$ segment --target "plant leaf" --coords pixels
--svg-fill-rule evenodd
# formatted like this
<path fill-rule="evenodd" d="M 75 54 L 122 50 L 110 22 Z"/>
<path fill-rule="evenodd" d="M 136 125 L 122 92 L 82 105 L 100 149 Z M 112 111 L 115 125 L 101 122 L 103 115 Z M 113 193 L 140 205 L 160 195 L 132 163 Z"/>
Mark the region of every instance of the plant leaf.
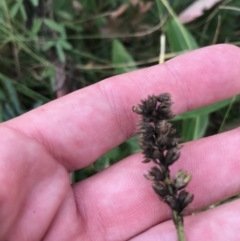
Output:
<path fill-rule="evenodd" d="M 172 18 L 167 21 L 166 28 L 166 32 L 172 51 L 180 51 L 197 49 L 199 47 L 198 46 L 194 38 L 188 30 L 180 23 L 178 19 L 176 19 Z"/>
<path fill-rule="evenodd" d="M 27 14 L 24 6 L 23 3 L 20 7 L 20 11 L 23 19 L 25 22 L 27 19 Z"/>
<path fill-rule="evenodd" d="M 45 51 L 49 50 L 50 48 L 56 45 L 56 42 L 54 41 L 50 41 L 46 42 L 42 47 L 42 50 Z"/>
<path fill-rule="evenodd" d="M 11 18 L 14 18 L 19 10 L 22 3 L 21 1 L 17 1 L 11 8 L 9 13 Z"/>
<path fill-rule="evenodd" d="M 64 40 L 60 40 L 60 44 L 61 44 L 63 49 L 67 50 L 71 50 L 72 49 L 72 45 L 66 41 Z"/>
<path fill-rule="evenodd" d="M 14 87 L 13 88 L 13 84 L 9 81 L 5 81 L 4 84 L 8 93 L 8 97 L 12 106 L 14 107 L 14 109 L 18 115 L 20 115 L 24 112 L 21 107 L 19 103 L 21 102 L 19 101 L 17 93 Z"/>
<path fill-rule="evenodd" d="M 119 40 L 115 39 L 112 44 L 112 63 L 115 65 L 119 65 L 119 67 L 115 68 L 115 72 L 116 74 L 120 74 L 126 72 L 131 71 L 136 69 L 136 64 L 132 57 L 126 49 Z"/>
<path fill-rule="evenodd" d="M 56 45 L 56 51 L 59 58 L 62 63 L 65 63 L 65 54 L 63 50 L 63 48 L 61 44 L 61 41 L 58 41 Z"/>
<path fill-rule="evenodd" d="M 208 115 L 199 115 L 194 118 L 184 120 L 183 122 L 182 129 L 182 137 L 181 137 L 183 141 L 189 141 L 197 139 L 203 137 L 205 133 L 208 123 Z"/>
<path fill-rule="evenodd" d="M 230 104 L 232 100 L 232 98 L 225 100 L 208 106 L 193 110 L 182 114 L 177 116 L 172 120 L 174 121 L 181 120 L 195 117 L 197 115 L 202 115 L 209 114 L 222 108 Z M 240 95 L 238 95 L 237 98 L 238 101 L 240 99 Z"/>
<path fill-rule="evenodd" d="M 42 20 L 37 18 L 34 18 L 33 20 L 32 29 L 31 27 L 31 32 L 35 35 L 38 33 L 42 25 Z"/>
<path fill-rule="evenodd" d="M 41 101 L 45 103 L 50 101 L 49 99 L 42 95 L 32 90 L 24 85 L 19 83 L 20 82 L 15 81 L 10 78 L 6 76 L 1 73 L 0 74 L 0 81 L 3 81 L 1 82 L 6 83 L 7 81 L 11 82 L 11 83 L 15 88 L 18 91 L 33 99 L 37 101 Z"/>
<path fill-rule="evenodd" d="M 60 24 L 59 24 L 56 22 L 50 19 L 46 18 L 43 19 L 44 24 L 50 28 L 51 29 L 61 34 L 63 36 L 61 37 L 66 37 L 65 28 Z"/>
<path fill-rule="evenodd" d="M 39 4 L 39 0 L 31 0 L 32 5 L 35 7 L 37 7 Z"/>

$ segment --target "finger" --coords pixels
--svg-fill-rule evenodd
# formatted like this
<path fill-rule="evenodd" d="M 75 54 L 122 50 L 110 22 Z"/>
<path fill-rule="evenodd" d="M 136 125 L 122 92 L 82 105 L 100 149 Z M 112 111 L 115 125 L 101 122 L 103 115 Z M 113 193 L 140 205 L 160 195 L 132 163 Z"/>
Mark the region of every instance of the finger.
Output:
<path fill-rule="evenodd" d="M 0 130 L 1 135 L 0 144 L 0 184 L 0 221 L 1 225 L 0 236 L 0 240 L 41 240 L 57 211 L 66 190 L 70 189 L 69 180 L 69 176 L 65 169 L 45 151 L 43 147 L 36 142 L 24 135 L 10 129 L 1 127 Z M 41 224 L 40 226 L 35 224 Z"/>
<path fill-rule="evenodd" d="M 203 240 L 214 241 L 214 240 L 221 241 L 231 240 L 232 241 L 236 241 L 240 240 L 239 224 L 240 220 L 240 199 L 235 201 L 231 202 L 192 216 L 184 217 L 184 228 L 186 240 L 192 240 L 199 241 Z M 155 226 L 154 227 L 129 240 L 132 241 L 143 241 L 148 240 L 155 241 L 159 240 L 164 241 L 173 241 L 177 240 L 177 236 L 175 228 L 172 221 L 171 220 Z"/>
<path fill-rule="evenodd" d="M 105 236 L 101 239 L 112 237 L 112 240 L 118 240 L 118 237 L 122 237 L 122 240 L 127 240 L 135 235 L 142 232 L 159 223 L 171 218 L 171 213 L 169 207 L 165 204 L 161 202 L 151 188 L 151 182 L 145 179 L 143 175 L 149 168 L 147 165 L 140 162 L 142 158 L 139 153 L 116 164 L 96 175 L 88 179 L 76 184 L 74 188 L 79 209 L 79 213 L 81 213 L 86 221 L 86 229 L 94 235 L 92 239 L 97 241 L 97 235 L 102 232 Z M 173 165 L 172 176 L 178 169 L 183 169 L 192 174 L 192 179 L 187 188 L 190 193 L 194 194 L 194 200 L 187 209 L 188 214 L 192 212 L 237 194 L 240 192 L 240 180 L 239 176 L 240 170 L 240 150 L 238 146 L 239 141 L 239 129 L 185 144 L 181 151 L 181 158 Z M 93 226 L 97 227 L 94 231 L 90 228 Z M 94 220 L 89 218 L 94 216 Z"/>
<path fill-rule="evenodd" d="M 59 99 L 4 124 L 19 130 L 43 143 L 54 156 L 70 170 L 78 169 L 88 165 L 100 156 L 121 143 L 133 135 L 137 118 L 136 114 L 132 113 L 131 107 L 150 94 L 157 94 L 165 92 L 169 92 L 173 97 L 175 113 L 180 113 L 216 102 L 239 93 L 240 87 L 240 83 L 239 79 L 240 73 L 240 52 L 238 48 L 230 45 L 216 45 L 216 46 L 204 48 L 178 57 L 169 61 L 163 65 L 159 65 L 118 76 L 113 77 Z"/>
<path fill-rule="evenodd" d="M 68 189 L 70 190 L 65 194 L 65 198 L 62 202 L 61 206 L 59 206 L 58 211 L 55 216 L 52 222 L 44 236 L 41 240 L 44 241 L 50 241 L 54 240 L 61 241 L 68 241 L 66 240 L 73 241 L 86 240 L 90 240 L 86 235 L 84 228 L 84 223 L 82 223 L 80 218 L 79 218 L 74 197 L 73 194 L 72 189 Z"/>

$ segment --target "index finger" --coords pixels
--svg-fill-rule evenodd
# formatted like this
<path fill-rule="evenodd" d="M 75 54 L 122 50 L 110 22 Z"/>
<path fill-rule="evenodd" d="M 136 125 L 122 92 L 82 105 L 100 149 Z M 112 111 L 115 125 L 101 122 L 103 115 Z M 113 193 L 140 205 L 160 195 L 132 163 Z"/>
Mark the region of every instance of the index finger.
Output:
<path fill-rule="evenodd" d="M 239 93 L 240 87 L 240 83 L 239 79 L 240 73 L 240 52 L 238 48 L 230 45 L 218 45 L 204 48 L 177 57 L 163 64 L 121 75 L 115 76 L 51 102 L 4 124 L 10 127 L 18 130 L 44 144 L 57 160 L 63 163 L 69 171 L 81 168 L 90 164 L 103 154 L 123 142 L 134 134 L 137 116 L 132 112 L 131 107 L 139 102 L 139 100 L 151 94 L 157 94 L 165 92 L 169 92 L 172 96 L 174 103 L 174 112 L 177 114 L 216 102 L 230 97 Z"/>

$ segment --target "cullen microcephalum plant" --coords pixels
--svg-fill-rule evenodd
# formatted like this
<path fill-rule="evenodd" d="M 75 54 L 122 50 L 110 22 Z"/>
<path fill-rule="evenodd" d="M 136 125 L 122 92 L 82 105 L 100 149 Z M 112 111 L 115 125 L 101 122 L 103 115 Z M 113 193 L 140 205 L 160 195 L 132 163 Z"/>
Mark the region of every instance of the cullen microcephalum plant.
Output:
<path fill-rule="evenodd" d="M 151 180 L 153 189 L 160 199 L 170 207 L 172 211 L 172 217 L 176 228 L 179 241 L 185 241 L 185 237 L 183 227 L 183 211 L 193 200 L 193 195 L 184 190 L 191 179 L 191 174 L 187 174 L 187 172 L 183 170 L 178 171 L 173 178 L 171 178 L 169 166 L 176 162 L 179 158 L 181 145 L 179 144 L 179 140 L 175 135 L 176 131 L 168 121 L 174 117 L 171 109 L 172 103 L 171 97 L 169 93 L 164 93 L 157 96 L 153 95 L 149 96 L 145 100 L 141 100 L 141 104 L 133 107 L 133 111 L 141 116 L 137 130 L 138 138 L 138 142 L 143 152 L 144 158 L 143 162 L 148 163 L 152 161 L 155 165 L 149 171 L 145 177 L 149 180 Z"/>

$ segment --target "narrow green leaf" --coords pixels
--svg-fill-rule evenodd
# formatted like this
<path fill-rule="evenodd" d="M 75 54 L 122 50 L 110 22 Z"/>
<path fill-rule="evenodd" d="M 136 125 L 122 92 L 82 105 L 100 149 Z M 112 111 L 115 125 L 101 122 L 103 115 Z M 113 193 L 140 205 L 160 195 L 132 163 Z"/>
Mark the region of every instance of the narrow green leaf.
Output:
<path fill-rule="evenodd" d="M 173 51 L 192 50 L 198 48 L 198 46 L 192 35 L 190 33 L 179 20 L 176 14 L 169 3 L 168 0 L 161 0 L 162 4 L 165 6 L 172 18 L 167 21 L 166 27 L 166 31 L 170 45 Z"/>
<path fill-rule="evenodd" d="M 98 172 L 103 170 L 107 168 L 111 165 L 110 162 L 110 158 L 106 156 L 104 156 L 100 158 L 95 162 L 94 163 L 93 165 L 96 171 Z"/>
<path fill-rule="evenodd" d="M 10 104 L 11 103 L 4 103 L 4 109 L 3 113 L 5 114 L 4 119 L 7 120 L 11 119 L 17 116 L 18 116 L 15 112 L 13 108 Z"/>
<path fill-rule="evenodd" d="M 96 161 L 94 163 L 94 167 L 97 171 L 101 171 L 101 170 L 105 169 L 110 166 L 110 163 L 117 160 L 121 154 L 120 152 L 120 148 L 118 147 L 116 147 L 105 154 Z"/>
<path fill-rule="evenodd" d="M 190 111 L 180 115 L 176 116 L 173 120 L 182 120 L 196 117 L 198 115 L 202 115 L 209 114 L 222 108 L 230 104 L 232 100 L 232 98 L 225 100 L 211 105 L 194 110 Z M 239 95 L 238 98 L 239 99 L 240 99 Z"/>
<path fill-rule="evenodd" d="M 4 91 L 0 89 L 0 103 L 2 101 L 6 101 L 7 98 L 6 97 L 5 93 L 3 92 Z"/>
<path fill-rule="evenodd" d="M 182 130 L 182 140 L 185 141 L 189 141 L 197 139 L 203 137 L 205 133 L 208 123 L 208 115 L 199 115 L 196 117 L 191 119 L 187 119 L 183 121 Z"/>
<path fill-rule="evenodd" d="M 166 9 L 161 1 L 162 0 L 156 0 L 157 10 L 158 8 L 159 19 L 161 20 L 164 16 L 166 13 Z"/>
<path fill-rule="evenodd" d="M 32 5 L 35 7 L 37 7 L 39 4 L 39 0 L 31 0 Z"/>
<path fill-rule="evenodd" d="M 32 29 L 31 27 L 31 32 L 35 35 L 38 33 L 41 28 L 42 24 L 42 20 L 37 18 L 34 18 L 33 20 Z"/>
<path fill-rule="evenodd" d="M 222 122 L 219 128 L 218 133 L 219 133 L 221 132 L 223 128 L 226 123 L 226 121 L 229 115 L 231 109 L 233 105 L 237 98 L 237 96 L 233 96 L 235 97 L 231 98 L 231 101 L 225 114 Z"/>
<path fill-rule="evenodd" d="M 120 74 L 126 72 L 131 71 L 136 69 L 136 64 L 134 60 L 131 55 L 130 55 L 126 49 L 119 40 L 115 39 L 112 44 L 112 62 L 114 65 L 118 65 L 120 66 L 115 68 L 115 72 L 116 74 Z"/>
<path fill-rule="evenodd" d="M 199 47 L 198 46 L 194 38 L 188 30 L 180 23 L 178 19 L 176 19 L 172 18 L 167 21 L 166 28 L 166 32 L 172 51 L 181 51 L 197 49 Z"/>
<path fill-rule="evenodd" d="M 61 44 L 63 49 L 67 50 L 71 50 L 72 49 L 72 45 L 66 41 L 64 40 L 60 40 L 60 44 Z"/>
<path fill-rule="evenodd" d="M 57 11 L 57 15 L 62 18 L 66 20 L 72 20 L 73 18 L 73 17 L 72 13 L 68 13 L 67 11 L 63 11 L 59 10 L 61 11 Z"/>
<path fill-rule="evenodd" d="M 20 11 L 23 19 L 25 22 L 27 19 L 27 14 L 24 6 L 23 3 L 20 7 Z"/>
<path fill-rule="evenodd" d="M 43 21 L 45 25 L 46 25 L 51 29 L 59 33 L 63 33 L 64 31 L 64 27 L 60 24 L 59 24 L 51 19 L 47 18 L 44 18 Z"/>
<path fill-rule="evenodd" d="M 60 60 L 60 61 L 64 63 L 65 61 L 65 54 L 62 47 L 61 42 L 62 41 L 58 41 L 56 45 L 56 51 L 58 56 Z"/>
<path fill-rule="evenodd" d="M 46 68 L 45 68 L 41 74 L 41 77 L 44 78 L 48 78 L 52 76 L 55 78 L 55 72 L 53 68 L 48 67 Z"/>
<path fill-rule="evenodd" d="M 42 50 L 45 51 L 49 50 L 50 48 L 56 45 L 56 42 L 54 41 L 50 41 L 46 42 L 42 47 Z"/>
<path fill-rule="evenodd" d="M 137 141 L 137 137 L 135 137 L 137 136 L 133 137 L 129 139 L 125 142 L 128 146 L 128 150 L 129 149 L 131 154 L 134 153 L 141 151 L 141 150 Z"/>
<path fill-rule="evenodd" d="M 41 101 L 45 103 L 50 101 L 49 99 L 42 95 L 32 90 L 16 81 L 13 80 L 6 76 L 1 73 L 0 74 L 0 80 L 4 83 L 9 82 L 7 81 L 11 82 L 16 89 L 16 90 L 37 101 Z"/>
<path fill-rule="evenodd" d="M 54 68 L 48 67 L 44 69 L 41 75 L 43 79 L 44 78 L 48 78 L 50 81 L 51 85 L 51 89 L 54 89 L 55 81 L 56 73 Z"/>
<path fill-rule="evenodd" d="M 8 97 L 17 114 L 19 115 L 23 113 L 23 111 L 20 105 L 20 101 L 19 101 L 17 93 L 12 83 L 8 81 L 5 81 L 4 84 L 6 89 L 8 93 Z"/>
<path fill-rule="evenodd" d="M 75 24 L 74 22 L 67 22 L 63 23 L 66 28 L 73 30 L 77 32 L 82 32 L 83 30 L 83 26 Z"/>
<path fill-rule="evenodd" d="M 14 18 L 19 10 L 22 3 L 22 1 L 17 1 L 11 8 L 9 12 L 11 18 Z"/>

